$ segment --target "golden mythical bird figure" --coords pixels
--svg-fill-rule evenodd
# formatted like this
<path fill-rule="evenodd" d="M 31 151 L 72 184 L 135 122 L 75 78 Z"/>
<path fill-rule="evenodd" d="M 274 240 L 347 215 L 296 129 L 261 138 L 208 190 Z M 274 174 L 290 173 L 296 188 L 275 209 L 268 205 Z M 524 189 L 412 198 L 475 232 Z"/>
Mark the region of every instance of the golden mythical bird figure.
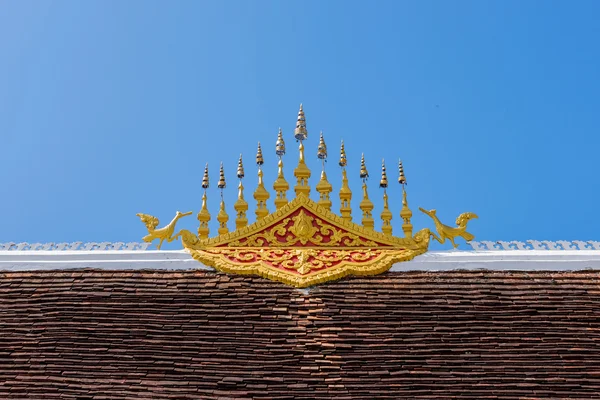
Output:
<path fill-rule="evenodd" d="M 433 219 L 439 237 L 433 235 L 435 239 L 439 241 L 442 245 L 448 239 L 452 244 L 454 248 L 458 247 L 453 239 L 459 236 L 468 241 L 474 240 L 474 235 L 466 231 L 468 221 L 479 217 L 474 213 L 467 212 L 467 213 L 460 214 L 456 220 L 457 227 L 452 227 L 442 224 L 438 217 L 436 215 L 436 210 L 434 209 L 428 211 L 422 208 L 418 209 Z"/>
<path fill-rule="evenodd" d="M 156 229 L 159 223 L 159 219 L 150 215 L 140 213 L 136 214 L 146 226 L 149 234 L 142 239 L 146 242 L 151 242 L 156 239 L 161 240 L 157 246 L 157 249 L 160 249 L 164 240 L 171 242 L 181 236 L 181 231 L 173 236 L 176 224 L 179 219 L 185 216 L 191 215 L 192 211 L 184 213 L 177 211 L 176 215 L 170 223 L 162 228 Z"/>

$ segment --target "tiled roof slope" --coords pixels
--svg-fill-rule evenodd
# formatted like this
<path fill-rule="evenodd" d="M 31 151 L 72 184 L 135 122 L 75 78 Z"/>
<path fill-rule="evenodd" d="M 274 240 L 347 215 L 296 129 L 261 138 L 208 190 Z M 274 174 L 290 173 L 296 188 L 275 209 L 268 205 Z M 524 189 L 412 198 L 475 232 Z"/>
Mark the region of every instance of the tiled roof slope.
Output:
<path fill-rule="evenodd" d="M 600 274 L 596 272 L 518 272 L 496 271 L 395 272 L 373 277 L 347 279 L 303 291 L 256 277 L 228 276 L 210 271 L 139 271 L 75 270 L 47 272 L 5 272 L 0 274 L 0 399 L 136 399 L 349 399 L 450 398 L 469 399 L 600 398 Z"/>

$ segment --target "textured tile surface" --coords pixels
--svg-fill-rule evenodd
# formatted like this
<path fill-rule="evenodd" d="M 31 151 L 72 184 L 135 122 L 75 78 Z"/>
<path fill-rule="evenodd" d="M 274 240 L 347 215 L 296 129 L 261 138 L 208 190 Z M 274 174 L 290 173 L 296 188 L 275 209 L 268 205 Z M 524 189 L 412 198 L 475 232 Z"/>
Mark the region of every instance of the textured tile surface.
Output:
<path fill-rule="evenodd" d="M 0 274 L 0 399 L 328 399 L 469 398 L 473 399 L 600 398 L 600 274 L 593 272 L 396 272 L 368 278 L 348 279 L 302 291 L 256 277 L 230 277 L 209 271 L 70 271 L 56 272 L 13 272 Z"/>

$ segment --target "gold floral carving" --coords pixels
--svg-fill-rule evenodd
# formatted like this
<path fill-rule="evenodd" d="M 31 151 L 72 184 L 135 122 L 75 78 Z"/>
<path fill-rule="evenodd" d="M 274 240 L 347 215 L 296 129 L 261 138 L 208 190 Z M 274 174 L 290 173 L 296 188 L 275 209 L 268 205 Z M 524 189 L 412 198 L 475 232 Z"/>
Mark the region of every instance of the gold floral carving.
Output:
<path fill-rule="evenodd" d="M 253 224 L 216 238 L 201 240 L 190 232 L 183 231 L 181 235 L 184 247 L 198 261 L 227 273 L 258 275 L 298 287 L 305 287 L 351 275 L 372 275 L 384 272 L 397 262 L 409 260 L 427 251 L 430 235 L 425 233 L 416 240 L 412 238 L 397 238 L 367 229 L 343 219 L 323 208 L 305 196 L 301 195 L 278 210 Z"/>

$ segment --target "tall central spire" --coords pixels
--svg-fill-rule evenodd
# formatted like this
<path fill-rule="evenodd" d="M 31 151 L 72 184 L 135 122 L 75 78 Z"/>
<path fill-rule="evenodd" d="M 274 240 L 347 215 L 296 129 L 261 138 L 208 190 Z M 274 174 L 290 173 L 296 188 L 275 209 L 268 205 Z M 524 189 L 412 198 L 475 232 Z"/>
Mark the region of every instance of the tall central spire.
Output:
<path fill-rule="evenodd" d="M 303 140 L 306 140 L 308 135 L 306 127 L 306 123 L 303 108 L 301 103 L 298 115 L 297 122 L 294 134 L 294 137 L 300 142 L 299 147 L 299 162 L 294 172 L 297 182 L 294 188 L 296 195 L 303 194 L 308 197 L 310 194 L 310 187 L 308 183 L 311 173 L 305 162 Z"/>

